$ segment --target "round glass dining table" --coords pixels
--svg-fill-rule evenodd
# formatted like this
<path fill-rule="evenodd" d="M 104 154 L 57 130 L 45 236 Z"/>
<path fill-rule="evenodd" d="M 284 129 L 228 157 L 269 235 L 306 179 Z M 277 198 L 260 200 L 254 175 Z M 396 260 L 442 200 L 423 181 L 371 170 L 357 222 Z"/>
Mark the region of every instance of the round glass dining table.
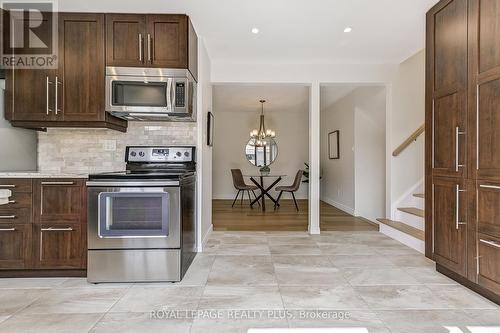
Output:
<path fill-rule="evenodd" d="M 265 199 L 266 195 L 277 207 L 279 204 L 275 198 L 269 193 L 286 175 L 280 174 L 271 174 L 273 173 L 265 174 L 260 173 L 256 174 L 246 174 L 242 176 L 249 178 L 260 190 L 260 194 L 250 203 L 251 207 L 255 204 L 260 201 L 261 203 L 261 207 L 262 211 L 266 211 L 265 203 Z M 269 178 L 276 179 L 269 186 L 265 187 L 264 182 L 264 178 Z"/>

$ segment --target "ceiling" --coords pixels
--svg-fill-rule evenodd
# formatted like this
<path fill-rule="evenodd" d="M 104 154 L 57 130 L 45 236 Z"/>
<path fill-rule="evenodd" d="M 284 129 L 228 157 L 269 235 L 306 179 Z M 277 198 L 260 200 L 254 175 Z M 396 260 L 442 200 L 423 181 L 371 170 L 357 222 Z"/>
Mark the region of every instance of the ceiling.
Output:
<path fill-rule="evenodd" d="M 399 63 L 424 48 L 425 34 L 425 12 L 439 0 L 251 0 L 96 0 L 59 0 L 59 10 L 76 11 L 162 13 L 186 13 L 190 15 L 199 35 L 204 38 L 212 62 L 253 63 L 365 63 L 379 64 Z M 351 33 L 342 32 L 347 25 L 353 28 Z M 252 27 L 259 28 L 260 34 L 251 34 Z"/>
<path fill-rule="evenodd" d="M 217 85 L 213 87 L 213 104 L 214 112 L 253 112 L 257 114 L 261 108 L 259 100 L 266 99 L 265 108 L 265 113 L 286 112 L 293 110 L 302 110 L 305 112 L 309 112 L 309 87 L 297 85 Z"/>

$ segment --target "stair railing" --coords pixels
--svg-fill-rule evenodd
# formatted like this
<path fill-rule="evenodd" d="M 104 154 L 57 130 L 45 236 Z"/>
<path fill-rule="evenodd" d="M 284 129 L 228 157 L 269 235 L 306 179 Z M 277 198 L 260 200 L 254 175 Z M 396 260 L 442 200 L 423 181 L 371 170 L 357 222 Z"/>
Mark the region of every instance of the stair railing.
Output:
<path fill-rule="evenodd" d="M 421 125 L 418 129 L 411 134 L 403 143 L 396 148 L 392 154 L 395 158 L 396 157 L 402 153 L 405 149 L 418 139 L 418 138 L 425 130 L 425 125 Z"/>

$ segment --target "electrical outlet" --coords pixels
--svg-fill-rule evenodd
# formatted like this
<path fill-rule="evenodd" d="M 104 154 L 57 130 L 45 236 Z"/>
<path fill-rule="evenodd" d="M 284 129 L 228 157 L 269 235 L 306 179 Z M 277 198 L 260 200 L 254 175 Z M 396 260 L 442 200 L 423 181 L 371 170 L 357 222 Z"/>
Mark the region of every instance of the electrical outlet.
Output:
<path fill-rule="evenodd" d="M 105 151 L 116 151 L 116 140 L 103 140 L 103 146 Z"/>

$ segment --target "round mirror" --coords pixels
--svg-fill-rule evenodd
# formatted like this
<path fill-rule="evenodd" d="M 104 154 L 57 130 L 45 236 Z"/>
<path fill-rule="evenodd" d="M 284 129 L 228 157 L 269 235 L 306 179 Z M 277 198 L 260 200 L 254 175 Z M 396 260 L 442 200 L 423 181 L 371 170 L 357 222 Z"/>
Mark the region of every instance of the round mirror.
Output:
<path fill-rule="evenodd" d="M 278 148 L 275 140 L 271 138 L 266 139 L 262 140 L 261 145 L 256 145 L 256 140 L 250 139 L 246 145 L 245 150 L 245 155 L 248 161 L 255 166 L 259 167 L 268 166 L 272 164 L 276 160 L 278 153 Z"/>

